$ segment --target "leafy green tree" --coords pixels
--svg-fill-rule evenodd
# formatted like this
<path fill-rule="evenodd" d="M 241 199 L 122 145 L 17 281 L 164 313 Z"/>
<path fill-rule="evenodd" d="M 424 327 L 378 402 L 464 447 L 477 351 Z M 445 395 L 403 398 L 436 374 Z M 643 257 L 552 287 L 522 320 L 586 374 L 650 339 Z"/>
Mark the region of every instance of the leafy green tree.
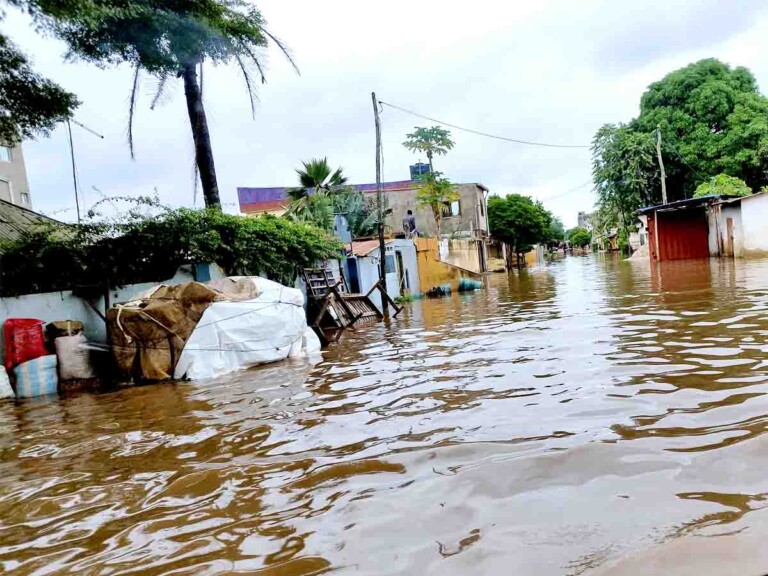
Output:
<path fill-rule="evenodd" d="M 204 62 L 215 64 L 236 63 L 243 75 L 254 115 L 257 80 L 266 81 L 260 53 L 272 41 L 290 58 L 283 44 L 268 31 L 259 9 L 242 0 L 13 0 L 27 8 L 42 26 L 52 31 L 69 45 L 71 55 L 102 66 L 111 66 L 126 63 L 135 69 L 129 112 L 129 145 L 133 154 L 132 121 L 140 84 L 140 71 L 158 78 L 158 89 L 152 104 L 157 103 L 168 82 L 176 78 L 183 80 L 187 109 L 195 147 L 196 163 L 207 207 L 221 208 L 213 155 L 203 97 L 202 67 Z"/>
<path fill-rule="evenodd" d="M 698 186 L 694 194 L 694 198 L 723 195 L 732 196 L 745 196 L 750 195 L 752 191 L 743 180 L 724 174 L 719 174 Z"/>
<path fill-rule="evenodd" d="M 593 165 L 592 171 L 597 195 L 598 208 L 605 215 L 613 215 L 616 219 L 615 226 L 628 231 L 636 219 L 636 212 L 642 205 L 654 203 L 657 197 L 654 192 L 656 185 L 654 169 L 654 145 L 650 135 L 634 131 L 626 125 L 615 125 L 607 124 L 600 128 L 593 141 L 592 151 Z"/>
<path fill-rule="evenodd" d="M 567 235 L 569 240 L 572 245 L 576 247 L 583 248 L 587 246 L 591 243 L 592 235 L 589 231 L 585 229 L 580 227 L 576 227 L 568 231 Z"/>
<path fill-rule="evenodd" d="M 513 253 L 520 262 L 520 255 L 530 250 L 534 244 L 547 241 L 552 219 L 550 215 L 539 202 L 535 202 L 529 197 L 516 194 L 510 194 L 503 198 L 499 196 L 491 196 L 488 200 L 488 214 L 490 233 L 496 239 L 508 245 L 512 249 L 509 253 L 510 262 Z"/>
<path fill-rule="evenodd" d="M 715 59 L 705 59 L 672 72 L 659 81 L 651 84 L 640 100 L 640 116 L 631 123 L 631 130 L 653 136 L 658 125 L 662 135 L 662 147 L 670 201 L 691 197 L 699 184 L 718 174 L 724 173 L 744 180 L 751 189 L 758 189 L 768 181 L 768 99 L 759 93 L 757 83 L 752 73 L 744 67 L 733 68 Z"/>
<path fill-rule="evenodd" d="M 447 207 L 449 207 L 451 202 L 458 200 L 460 197 L 460 193 L 452 183 L 439 172 L 434 172 L 430 171 L 428 174 L 422 175 L 420 179 L 421 183 L 417 189 L 416 198 L 418 205 L 431 208 L 436 227 L 438 240 L 441 235 L 441 222 Z"/>
<path fill-rule="evenodd" d="M 352 237 L 372 236 L 378 232 L 378 217 L 375 203 L 363 193 L 353 188 L 344 186 L 332 193 L 331 198 L 334 214 L 344 214 L 347 219 Z"/>
<path fill-rule="evenodd" d="M 6 145 L 15 145 L 24 138 L 30 138 L 40 135 L 48 135 L 57 124 L 72 116 L 79 103 L 75 95 L 66 91 L 51 81 L 41 76 L 33 70 L 24 54 L 5 37 L 0 34 L 0 142 Z"/>
<path fill-rule="evenodd" d="M 246 217 L 228 214 L 212 209 L 200 210 L 167 210 L 145 218 L 71 225 L 47 225 L 27 228 L 16 241 L 0 242 L 4 265 L 0 271 L 0 296 L 64 290 L 79 285 L 103 286 L 107 282 L 112 286 L 163 280 L 181 265 L 203 262 L 217 262 L 230 275 L 253 275 L 262 274 L 284 283 L 293 283 L 300 268 L 313 266 L 319 260 L 337 257 L 341 248 L 337 240 L 315 227 L 272 216 Z"/>
<path fill-rule="evenodd" d="M 566 237 L 566 232 L 563 224 L 560 218 L 551 215 L 551 220 L 548 231 L 546 240 L 548 243 L 557 244 L 563 241 Z"/>
<path fill-rule="evenodd" d="M 414 132 L 407 135 L 406 140 L 402 145 L 413 152 L 420 152 L 425 153 L 428 159 L 430 167 L 430 172 L 434 171 L 433 160 L 433 155 L 444 155 L 455 147 L 455 143 L 451 138 L 451 131 L 435 126 L 427 128 L 423 127 L 415 127 Z"/>

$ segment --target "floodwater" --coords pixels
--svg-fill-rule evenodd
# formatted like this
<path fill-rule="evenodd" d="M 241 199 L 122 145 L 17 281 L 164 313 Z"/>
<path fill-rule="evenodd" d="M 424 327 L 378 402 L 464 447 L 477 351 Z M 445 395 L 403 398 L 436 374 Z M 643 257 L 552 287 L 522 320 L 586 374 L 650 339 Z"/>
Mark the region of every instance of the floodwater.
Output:
<path fill-rule="evenodd" d="M 390 575 L 511 574 L 529 575 L 633 574 L 757 576 L 768 572 L 768 435 L 768 261 L 679 263 L 658 267 L 590 256 L 571 258 L 519 274 L 493 276 L 486 291 L 411 304 L 400 319 L 351 333 L 315 366 L 299 363 L 280 364 L 215 381 L 146 386 L 105 394 L 43 399 L 0 405 L 0 571 L 11 574 L 248 574 L 291 576 L 322 573 Z"/>

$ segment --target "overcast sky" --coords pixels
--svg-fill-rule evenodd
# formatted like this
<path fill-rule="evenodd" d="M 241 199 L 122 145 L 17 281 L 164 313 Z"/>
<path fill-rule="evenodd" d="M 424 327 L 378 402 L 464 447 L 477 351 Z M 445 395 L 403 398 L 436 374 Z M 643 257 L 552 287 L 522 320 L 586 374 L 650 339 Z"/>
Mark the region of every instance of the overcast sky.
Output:
<path fill-rule="evenodd" d="M 342 165 L 352 183 L 374 182 L 374 132 L 370 92 L 375 91 L 380 99 L 450 123 L 513 138 L 571 145 L 587 144 L 602 123 L 627 121 L 638 113 L 639 98 L 647 85 L 672 70 L 708 56 L 751 68 L 763 90 L 768 90 L 768 4 L 760 0 L 626 0 L 553 0 L 533 2 L 398 0 L 376 3 L 347 0 L 263 0 L 258 2 L 271 30 L 291 47 L 302 73 L 298 76 L 276 50 L 268 53 L 268 83 L 261 87 L 255 121 L 252 117 L 242 78 L 233 66 L 206 69 L 205 96 L 222 199 L 227 211 L 237 212 L 237 186 L 294 186 L 296 169 L 302 159 L 326 156 L 333 165 Z M 145 76 L 135 126 L 137 160 L 130 160 L 125 134 L 131 71 L 124 68 L 104 70 L 81 62 L 64 63 L 64 45 L 38 35 L 23 16 L 10 12 L 1 28 L 31 56 L 37 69 L 79 96 L 83 103 L 75 118 L 106 136 L 103 141 L 73 126 L 80 183 L 88 206 L 101 198 L 93 187 L 108 195 L 151 194 L 156 187 L 163 202 L 175 206 L 193 206 L 193 151 L 181 84 L 175 86 L 172 100 L 152 112 L 149 107 L 155 81 Z M 495 194 L 522 193 L 540 199 L 569 226 L 575 225 L 578 210 L 590 210 L 595 202 L 590 183 L 589 150 L 542 148 L 501 142 L 453 130 L 456 147 L 447 157 L 437 158 L 435 166 L 455 182 L 482 182 Z M 34 209 L 68 220 L 75 218 L 67 130 L 61 127 L 49 138 L 24 144 Z M 408 165 L 419 159 L 400 145 L 413 126 L 431 124 L 391 109 L 383 110 L 384 180 L 408 179 Z"/>

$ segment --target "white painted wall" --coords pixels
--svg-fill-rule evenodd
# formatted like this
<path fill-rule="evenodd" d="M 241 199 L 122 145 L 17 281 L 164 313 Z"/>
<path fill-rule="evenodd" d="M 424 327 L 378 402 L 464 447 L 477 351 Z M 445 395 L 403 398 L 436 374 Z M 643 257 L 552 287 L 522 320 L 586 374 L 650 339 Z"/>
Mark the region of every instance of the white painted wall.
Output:
<path fill-rule="evenodd" d="M 396 239 L 388 242 L 386 249 L 386 253 L 396 258 L 396 252 L 401 252 L 403 261 L 403 265 L 408 272 L 409 281 L 411 286 L 410 294 L 421 294 L 418 275 L 418 260 L 415 245 L 411 239 Z M 379 251 L 377 247 L 366 256 L 357 258 L 361 293 L 367 293 L 379 280 Z M 397 271 L 386 274 L 386 288 L 388 293 L 393 299 L 404 294 L 400 289 Z M 381 310 L 381 297 L 378 290 L 371 295 L 371 299 L 377 307 Z"/>
<path fill-rule="evenodd" d="M 24 295 L 17 297 L 0 298 L 0 325 L 8 318 L 30 318 L 39 319 L 47 323 L 59 320 L 74 320 L 83 322 L 85 337 L 94 342 L 106 343 L 106 327 L 104 322 L 85 301 L 74 296 L 71 291 Z M 173 277 L 160 282 L 152 282 L 129 285 L 110 290 L 110 304 L 128 301 L 159 284 L 175 285 L 194 280 L 191 266 L 181 266 Z M 223 271 L 215 264 L 210 267 L 211 279 L 226 277 Z M 100 296 L 93 304 L 104 313 L 104 298 Z M 0 337 L 0 357 L 4 358 L 3 339 Z"/>
<path fill-rule="evenodd" d="M 733 222 L 733 239 L 734 257 L 740 258 L 745 256 L 744 243 L 745 236 L 743 227 L 742 212 L 742 207 L 737 203 L 724 205 L 721 212 L 721 232 L 723 239 L 723 246 L 727 241 L 727 219 L 731 218 Z"/>
<path fill-rule="evenodd" d="M 721 205 L 713 205 L 707 210 L 708 232 L 708 240 L 709 254 L 714 257 L 720 255 L 719 246 L 719 242 L 721 234 L 720 230 L 722 225 L 721 220 Z"/>
<path fill-rule="evenodd" d="M 753 255 L 761 253 L 768 253 L 768 193 L 759 193 L 741 199 L 741 222 L 743 233 L 743 255 Z"/>

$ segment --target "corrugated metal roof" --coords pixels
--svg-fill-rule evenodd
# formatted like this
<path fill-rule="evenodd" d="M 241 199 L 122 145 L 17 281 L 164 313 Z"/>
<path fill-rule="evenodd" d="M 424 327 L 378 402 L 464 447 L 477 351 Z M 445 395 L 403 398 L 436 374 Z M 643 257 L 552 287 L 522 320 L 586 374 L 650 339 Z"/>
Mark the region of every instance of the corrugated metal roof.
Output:
<path fill-rule="evenodd" d="M 371 240 L 352 242 L 352 251 L 354 256 L 359 257 L 365 257 L 373 251 L 379 248 L 379 239 Z M 390 240 L 385 240 L 385 245 L 390 243 L 394 240 L 388 239 Z"/>
<path fill-rule="evenodd" d="M 714 202 L 722 198 L 726 198 L 726 196 L 712 195 L 707 196 L 676 201 L 665 204 L 646 207 L 637 210 L 638 214 L 648 214 L 656 211 L 682 209 L 695 207 Z"/>
<path fill-rule="evenodd" d="M 58 223 L 58 221 L 43 215 L 6 201 L 0 199 L 0 241 L 16 240 L 23 231 L 33 226 L 48 223 Z"/>
<path fill-rule="evenodd" d="M 744 196 L 730 197 L 725 197 L 719 202 L 716 204 L 724 204 L 739 203 L 743 200 L 748 200 L 755 197 L 761 196 L 767 194 L 766 192 L 759 192 Z"/>

